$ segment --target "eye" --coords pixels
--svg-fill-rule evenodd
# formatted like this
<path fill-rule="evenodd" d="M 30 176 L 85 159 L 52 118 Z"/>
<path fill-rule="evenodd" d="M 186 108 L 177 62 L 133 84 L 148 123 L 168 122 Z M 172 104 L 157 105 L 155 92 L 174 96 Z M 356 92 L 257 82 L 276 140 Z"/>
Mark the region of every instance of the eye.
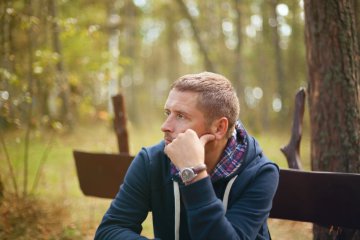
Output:
<path fill-rule="evenodd" d="M 170 111 L 168 110 L 164 110 L 164 114 L 167 118 L 170 114 Z"/>
<path fill-rule="evenodd" d="M 177 119 L 184 119 L 185 117 L 182 113 L 178 113 L 176 116 Z"/>

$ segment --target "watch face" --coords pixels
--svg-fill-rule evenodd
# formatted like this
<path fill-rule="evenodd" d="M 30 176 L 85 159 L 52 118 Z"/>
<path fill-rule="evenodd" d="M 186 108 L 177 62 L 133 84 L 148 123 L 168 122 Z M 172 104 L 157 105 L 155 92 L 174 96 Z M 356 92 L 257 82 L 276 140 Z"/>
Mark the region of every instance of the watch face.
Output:
<path fill-rule="evenodd" d="M 182 181 L 186 183 L 187 182 L 191 181 L 195 176 L 195 175 L 194 171 L 190 168 L 186 168 L 182 170 L 181 173 L 181 177 Z"/>

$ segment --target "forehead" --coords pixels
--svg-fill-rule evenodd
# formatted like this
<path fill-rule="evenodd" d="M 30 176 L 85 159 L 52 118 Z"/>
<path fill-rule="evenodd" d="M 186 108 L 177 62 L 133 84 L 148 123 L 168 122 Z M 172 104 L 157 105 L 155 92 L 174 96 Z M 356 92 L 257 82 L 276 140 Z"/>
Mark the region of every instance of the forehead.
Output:
<path fill-rule="evenodd" d="M 169 94 L 169 95 L 165 104 L 165 108 L 168 109 L 172 109 L 181 111 L 181 110 L 185 111 L 186 110 L 198 110 L 197 104 L 198 102 L 198 93 L 189 91 L 179 91 L 175 89 L 172 89 Z"/>

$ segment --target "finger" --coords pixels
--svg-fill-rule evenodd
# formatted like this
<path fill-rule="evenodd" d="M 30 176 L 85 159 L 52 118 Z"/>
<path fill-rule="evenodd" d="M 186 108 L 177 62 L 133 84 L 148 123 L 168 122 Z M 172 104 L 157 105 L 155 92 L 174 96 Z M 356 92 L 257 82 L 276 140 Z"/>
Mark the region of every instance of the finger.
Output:
<path fill-rule="evenodd" d="M 209 142 L 215 140 L 215 135 L 211 134 L 205 134 L 200 137 L 200 141 L 203 145 L 204 146 Z"/>
<path fill-rule="evenodd" d="M 169 147 L 169 145 L 166 145 L 164 149 L 164 153 L 167 155 L 168 155 Z"/>

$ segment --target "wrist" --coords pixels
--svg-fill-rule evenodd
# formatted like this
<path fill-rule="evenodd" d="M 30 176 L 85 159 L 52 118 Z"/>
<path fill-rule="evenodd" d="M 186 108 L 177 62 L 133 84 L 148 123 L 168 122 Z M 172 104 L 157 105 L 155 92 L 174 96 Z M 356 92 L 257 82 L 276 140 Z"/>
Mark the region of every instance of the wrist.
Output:
<path fill-rule="evenodd" d="M 185 184 L 185 185 L 189 185 L 198 181 L 207 177 L 208 175 L 207 171 L 203 171 L 198 174 L 197 175 L 193 180 Z"/>
<path fill-rule="evenodd" d="M 179 175 L 185 185 L 187 185 L 195 181 L 197 181 L 201 179 L 207 177 L 206 166 L 204 163 L 194 167 L 190 167 L 182 168 L 179 173 Z"/>

